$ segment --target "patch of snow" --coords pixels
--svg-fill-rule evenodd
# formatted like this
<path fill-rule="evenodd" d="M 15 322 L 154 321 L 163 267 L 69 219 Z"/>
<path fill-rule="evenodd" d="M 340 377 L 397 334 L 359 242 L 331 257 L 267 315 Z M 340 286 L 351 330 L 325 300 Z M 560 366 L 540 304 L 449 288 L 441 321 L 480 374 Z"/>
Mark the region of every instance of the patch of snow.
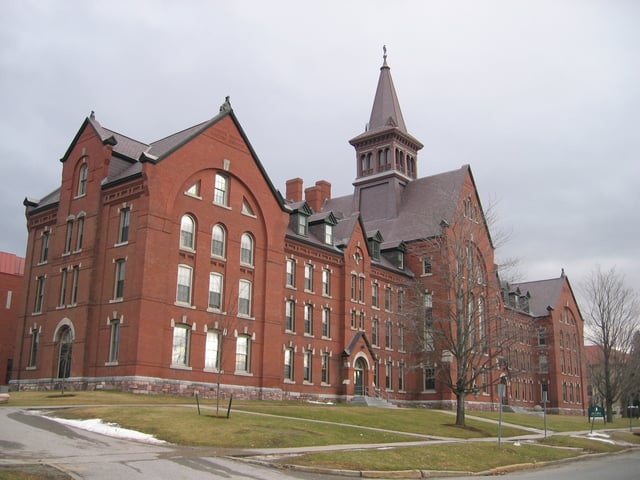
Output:
<path fill-rule="evenodd" d="M 97 433 L 108 436 L 158 445 L 167 445 L 168 442 L 158 439 L 151 435 L 121 427 L 115 423 L 106 423 L 99 419 L 77 420 L 67 419 L 43 415 L 43 417 L 57 422 L 66 425 Z"/>
<path fill-rule="evenodd" d="M 324 402 L 320 401 L 308 400 L 307 403 L 318 405 L 325 405 L 330 406 L 335 404 L 332 402 Z"/>

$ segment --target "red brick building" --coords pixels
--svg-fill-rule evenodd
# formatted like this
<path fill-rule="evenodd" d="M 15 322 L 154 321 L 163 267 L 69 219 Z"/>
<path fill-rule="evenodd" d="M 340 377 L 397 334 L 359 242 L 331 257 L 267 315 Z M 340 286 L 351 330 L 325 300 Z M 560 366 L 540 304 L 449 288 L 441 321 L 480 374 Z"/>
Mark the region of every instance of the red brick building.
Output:
<path fill-rule="evenodd" d="M 441 239 L 451 237 L 459 225 L 468 225 L 472 236 L 465 247 L 473 258 L 475 321 L 488 332 L 494 329 L 494 320 L 506 314 L 493 257 L 493 248 L 470 167 L 418 179 L 418 152 L 423 146 L 406 128 L 385 56 L 367 130 L 349 142 L 355 147 L 356 175 L 353 194 L 334 198 L 326 180 L 305 188 L 300 178 L 288 180 L 284 197 L 273 185 L 227 100 L 214 118 L 148 145 L 102 127 L 93 114 L 84 121 L 63 157 L 61 187 L 39 200 L 25 200 L 29 236 L 26 265 L 26 294 L 17 388 L 52 388 L 63 378 L 78 388 L 119 388 L 134 391 L 214 395 L 219 382 L 222 391 L 250 398 L 317 398 L 343 400 L 381 396 L 398 403 L 410 402 L 436 406 L 450 406 L 453 396 L 441 383 L 435 361 L 430 363 L 415 341 L 426 317 L 439 316 L 449 288 L 442 280 L 455 263 L 453 249 L 442 249 Z M 483 368 L 482 391 L 471 402 L 491 406 L 497 401 L 493 386 L 504 368 Z M 430 351 L 441 347 L 426 340 Z"/>
<path fill-rule="evenodd" d="M 19 309 L 22 301 L 22 292 L 24 269 L 24 258 L 5 252 L 0 252 L 0 305 L 2 313 L 0 317 L 0 324 L 2 328 L 2 335 L 0 335 L 0 385 L 7 385 L 13 374 L 14 356 L 15 351 Z"/>

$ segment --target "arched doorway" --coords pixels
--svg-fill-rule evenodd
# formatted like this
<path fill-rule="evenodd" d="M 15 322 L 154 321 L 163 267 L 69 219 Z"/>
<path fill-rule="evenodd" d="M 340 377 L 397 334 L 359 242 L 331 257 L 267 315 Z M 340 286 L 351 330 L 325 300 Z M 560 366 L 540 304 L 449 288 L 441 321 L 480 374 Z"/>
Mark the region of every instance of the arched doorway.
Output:
<path fill-rule="evenodd" d="M 58 373 L 57 378 L 67 378 L 70 376 L 70 372 L 72 355 L 72 350 L 73 332 L 69 326 L 65 325 L 60 330 L 58 336 Z"/>
<path fill-rule="evenodd" d="M 367 368 L 365 360 L 361 357 L 357 358 L 354 364 L 354 395 L 359 396 L 365 395 L 366 389 L 365 387 L 366 383 L 366 372 Z"/>

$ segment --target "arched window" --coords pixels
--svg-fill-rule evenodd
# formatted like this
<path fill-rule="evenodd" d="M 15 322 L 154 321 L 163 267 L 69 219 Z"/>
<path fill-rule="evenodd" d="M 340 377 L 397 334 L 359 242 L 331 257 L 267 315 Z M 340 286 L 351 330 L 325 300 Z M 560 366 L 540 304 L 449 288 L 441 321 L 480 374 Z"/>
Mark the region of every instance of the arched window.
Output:
<path fill-rule="evenodd" d="M 212 234 L 211 255 L 219 257 L 225 257 L 225 243 L 226 233 L 224 227 L 219 224 L 215 224 L 212 230 Z"/>
<path fill-rule="evenodd" d="M 254 257 L 254 244 L 253 239 L 251 235 L 247 233 L 243 233 L 241 238 L 240 255 L 240 260 L 241 264 L 248 265 L 252 266 Z"/>
<path fill-rule="evenodd" d="M 189 215 L 184 215 L 181 220 L 180 235 L 180 248 L 184 248 L 194 250 L 195 242 L 195 222 L 193 218 Z"/>
<path fill-rule="evenodd" d="M 77 197 L 82 196 L 86 194 L 87 181 L 88 175 L 88 164 L 85 163 L 80 167 L 79 174 L 77 192 Z"/>

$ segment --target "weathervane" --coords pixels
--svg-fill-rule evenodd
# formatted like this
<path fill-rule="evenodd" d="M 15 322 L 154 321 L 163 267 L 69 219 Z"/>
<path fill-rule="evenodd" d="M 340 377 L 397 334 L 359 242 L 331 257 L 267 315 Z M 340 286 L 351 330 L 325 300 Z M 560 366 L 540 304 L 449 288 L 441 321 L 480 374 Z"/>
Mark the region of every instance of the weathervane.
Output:
<path fill-rule="evenodd" d="M 387 50 L 386 45 L 383 45 L 383 58 L 385 64 L 386 62 L 387 54 Z"/>

